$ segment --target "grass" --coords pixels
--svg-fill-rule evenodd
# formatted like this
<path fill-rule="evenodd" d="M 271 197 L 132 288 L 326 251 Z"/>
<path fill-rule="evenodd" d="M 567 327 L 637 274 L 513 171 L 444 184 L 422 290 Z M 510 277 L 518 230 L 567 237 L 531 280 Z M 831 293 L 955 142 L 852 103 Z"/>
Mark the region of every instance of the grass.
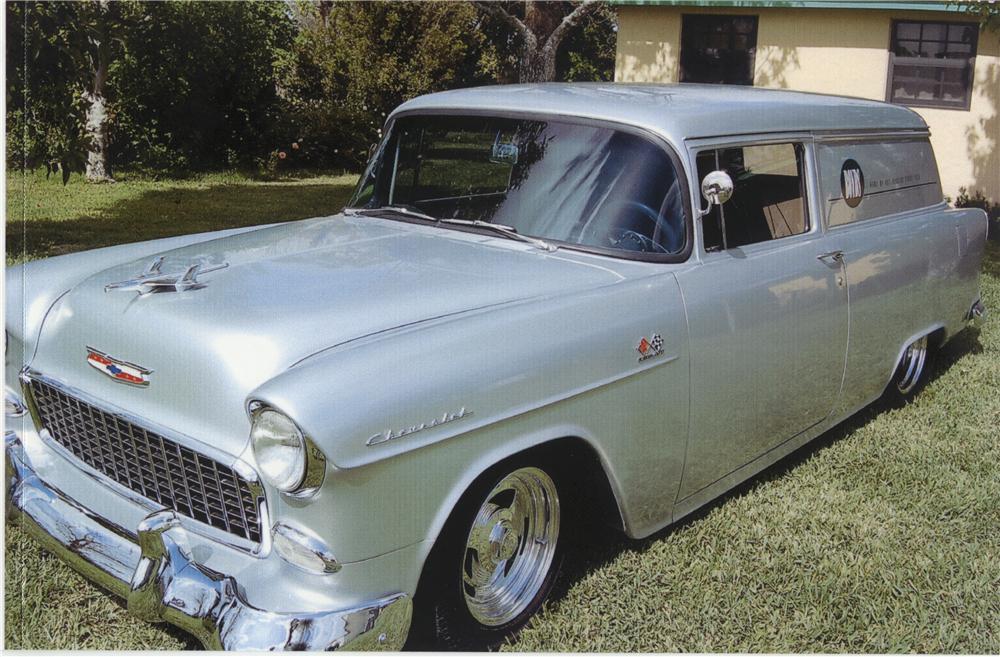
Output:
<path fill-rule="evenodd" d="M 897 409 L 871 408 L 684 522 L 649 539 L 633 542 L 608 534 L 571 553 L 555 598 L 508 649 L 520 651 L 948 652 L 1000 653 L 1000 321 L 992 320 L 981 331 L 967 330 L 943 350 L 932 381 L 913 404 Z M 65 190 L 36 177 L 28 183 L 27 204 L 43 203 L 29 214 L 27 257 L 127 240 L 326 213 L 342 201 L 353 181 L 337 178 L 260 184 L 218 175 L 193 181 L 139 182 L 100 187 L 72 183 Z M 171 629 L 133 620 L 117 600 L 99 591 L 36 546 L 17 527 L 8 527 L 6 538 L 6 647 L 42 649 L 143 649 L 196 647 L 188 637 Z M 1000 244 L 990 243 L 982 284 L 987 307 L 1000 310 Z M 81 236 L 54 224 L 89 227 Z"/>
<path fill-rule="evenodd" d="M 120 182 L 100 185 L 88 184 L 75 174 L 64 187 L 56 178 L 46 179 L 43 170 L 23 175 L 7 175 L 7 264 L 103 246 L 184 234 L 327 215 L 338 211 L 348 200 L 358 178 L 354 175 L 285 178 L 271 182 L 254 181 L 238 174 L 209 174 L 185 180 L 156 181 L 152 179 L 123 177 Z"/>

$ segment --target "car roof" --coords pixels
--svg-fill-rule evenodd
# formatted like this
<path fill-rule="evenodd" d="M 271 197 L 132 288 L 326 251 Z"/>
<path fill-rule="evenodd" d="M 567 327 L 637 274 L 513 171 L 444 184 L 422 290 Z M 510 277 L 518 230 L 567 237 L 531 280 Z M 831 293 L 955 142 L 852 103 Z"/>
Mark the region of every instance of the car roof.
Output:
<path fill-rule="evenodd" d="M 926 124 L 917 113 L 905 107 L 865 99 L 743 86 L 690 84 L 541 83 L 537 84 L 499 85 L 453 90 L 420 96 L 402 104 L 392 113 L 427 110 L 431 111 L 524 112 L 582 117 L 626 123 L 654 131 L 679 145 L 685 139 L 732 135 L 778 132 L 927 130 Z"/>

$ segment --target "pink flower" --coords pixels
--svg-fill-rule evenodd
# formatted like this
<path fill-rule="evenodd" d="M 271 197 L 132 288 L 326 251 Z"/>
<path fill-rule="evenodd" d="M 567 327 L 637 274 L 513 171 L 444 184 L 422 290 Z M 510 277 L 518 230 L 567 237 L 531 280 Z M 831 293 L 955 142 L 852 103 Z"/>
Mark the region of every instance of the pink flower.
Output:
<path fill-rule="evenodd" d="M 278 154 L 279 159 L 283 159 L 282 160 L 286 159 L 287 155 L 287 153 L 283 151 L 279 151 Z"/>

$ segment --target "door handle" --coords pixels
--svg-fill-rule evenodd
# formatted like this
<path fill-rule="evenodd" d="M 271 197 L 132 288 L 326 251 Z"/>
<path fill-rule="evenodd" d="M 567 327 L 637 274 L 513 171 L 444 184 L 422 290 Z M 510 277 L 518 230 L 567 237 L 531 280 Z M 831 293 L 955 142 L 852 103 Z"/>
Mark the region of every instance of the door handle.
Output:
<path fill-rule="evenodd" d="M 844 254 L 842 250 L 836 250 L 820 254 L 816 258 L 825 262 L 833 262 L 838 264 L 842 264 L 844 259 Z"/>

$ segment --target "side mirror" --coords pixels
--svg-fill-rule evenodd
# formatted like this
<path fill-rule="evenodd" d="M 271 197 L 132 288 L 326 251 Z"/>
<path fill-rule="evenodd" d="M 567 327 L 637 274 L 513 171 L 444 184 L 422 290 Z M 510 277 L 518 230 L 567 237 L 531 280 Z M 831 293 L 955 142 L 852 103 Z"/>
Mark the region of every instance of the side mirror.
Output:
<path fill-rule="evenodd" d="M 701 184 L 701 190 L 702 194 L 709 204 L 708 210 L 714 205 L 721 205 L 725 203 L 732 197 L 734 189 L 734 184 L 730 176 L 725 171 L 717 170 L 706 175 Z"/>

